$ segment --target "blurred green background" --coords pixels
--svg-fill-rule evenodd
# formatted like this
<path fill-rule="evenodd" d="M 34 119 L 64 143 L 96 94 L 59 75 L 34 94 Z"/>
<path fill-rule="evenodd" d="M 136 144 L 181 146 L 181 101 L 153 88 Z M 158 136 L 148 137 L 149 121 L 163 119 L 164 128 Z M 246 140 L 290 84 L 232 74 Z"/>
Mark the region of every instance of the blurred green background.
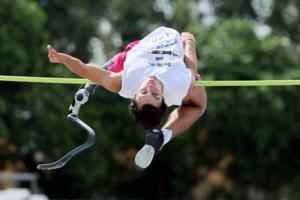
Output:
<path fill-rule="evenodd" d="M 48 172 L 37 171 L 36 164 L 54 161 L 85 140 L 85 133 L 66 119 L 69 104 L 79 86 L 75 85 L 12 83 L 0 82 L 0 172 L 31 172 L 38 173 L 40 190 L 51 199 L 199 199 L 207 200 L 221 199 L 228 200 L 251 199 L 260 200 L 289 199 L 293 200 L 300 199 L 300 122 L 300 88 L 295 86 L 275 87 L 231 87 L 207 88 L 208 106 L 205 115 L 186 132 L 169 143 L 161 152 L 146 171 L 138 172 L 132 168 L 135 153 L 144 143 L 144 131 L 135 124 L 128 114 L 128 101 L 99 87 L 86 106 L 81 109 L 80 117 L 95 129 L 97 136 L 96 144 L 90 149 L 75 157 L 64 168 Z M 122 49 L 127 43 L 141 38 L 155 28 L 162 25 L 175 28 L 180 32 L 187 31 L 192 32 L 197 39 L 198 68 L 203 80 L 249 80 L 272 79 L 300 79 L 300 2 L 296 0 L 103 0 L 64 0 L 0 0 L 0 74 L 5 75 L 69 77 L 77 77 L 61 65 L 53 65 L 48 62 L 46 46 L 49 43 L 59 50 L 77 57 L 83 61 L 100 65 Z M 0 182 L 0 188 L 13 187 L 12 183 Z"/>

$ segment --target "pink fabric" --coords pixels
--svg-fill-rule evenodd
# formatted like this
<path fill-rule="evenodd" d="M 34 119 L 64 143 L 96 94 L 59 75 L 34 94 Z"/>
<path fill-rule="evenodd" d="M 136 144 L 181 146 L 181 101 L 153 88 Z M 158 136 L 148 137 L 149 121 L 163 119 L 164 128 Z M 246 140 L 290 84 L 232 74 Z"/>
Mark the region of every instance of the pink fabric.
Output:
<path fill-rule="evenodd" d="M 117 72 L 118 72 L 122 71 L 124 67 L 124 63 L 126 59 L 127 52 L 131 50 L 133 47 L 139 43 L 139 39 L 138 41 L 131 42 L 131 43 L 127 45 L 124 51 L 119 53 L 114 56 L 113 57 L 111 60 L 113 64 L 108 68 L 108 71 Z"/>

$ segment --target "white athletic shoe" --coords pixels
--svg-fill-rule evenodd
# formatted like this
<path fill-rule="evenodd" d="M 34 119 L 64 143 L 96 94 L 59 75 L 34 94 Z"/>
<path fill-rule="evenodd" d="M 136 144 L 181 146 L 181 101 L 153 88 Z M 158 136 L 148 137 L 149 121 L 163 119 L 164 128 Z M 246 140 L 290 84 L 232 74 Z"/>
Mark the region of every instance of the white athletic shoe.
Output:
<path fill-rule="evenodd" d="M 143 169 L 147 168 L 151 163 L 155 154 L 155 151 L 153 147 L 149 145 L 145 144 L 142 149 L 139 150 L 135 157 L 135 164 L 139 167 Z"/>

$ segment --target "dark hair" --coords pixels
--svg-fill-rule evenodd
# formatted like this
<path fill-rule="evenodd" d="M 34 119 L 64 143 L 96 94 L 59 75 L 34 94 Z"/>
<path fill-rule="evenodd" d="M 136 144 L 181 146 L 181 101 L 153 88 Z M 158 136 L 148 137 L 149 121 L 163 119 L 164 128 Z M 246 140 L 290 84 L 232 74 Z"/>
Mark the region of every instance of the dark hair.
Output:
<path fill-rule="evenodd" d="M 130 104 L 129 105 L 129 111 L 135 121 L 145 129 L 148 130 L 155 128 L 158 128 L 161 124 L 164 118 L 165 118 L 167 107 L 164 101 L 163 100 L 160 107 L 158 107 L 158 108 L 152 105 L 148 104 L 143 105 L 139 110 L 137 104 L 135 100 L 132 100 Z"/>

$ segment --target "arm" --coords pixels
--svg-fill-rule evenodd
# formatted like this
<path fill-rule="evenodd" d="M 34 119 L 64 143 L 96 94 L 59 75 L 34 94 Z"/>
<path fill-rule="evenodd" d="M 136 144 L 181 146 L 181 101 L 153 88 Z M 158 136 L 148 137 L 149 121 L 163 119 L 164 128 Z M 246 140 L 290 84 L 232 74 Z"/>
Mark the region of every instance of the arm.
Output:
<path fill-rule="evenodd" d="M 183 100 L 183 104 L 179 107 L 172 111 L 167 121 L 163 127 L 172 130 L 172 137 L 174 137 L 181 133 L 187 129 L 196 121 L 203 115 L 206 109 L 207 102 L 207 98 L 206 93 L 204 87 L 200 87 L 192 86 L 192 87 L 189 92 L 189 95 Z"/>
<path fill-rule="evenodd" d="M 197 72 L 197 63 L 196 46 L 196 41 L 194 37 L 191 33 L 185 32 L 184 31 L 181 35 L 184 46 L 184 61 L 186 65 L 186 67 L 190 69 L 192 73 L 193 80 L 195 80 L 195 79 Z"/>
<path fill-rule="evenodd" d="M 204 87 L 191 86 L 187 96 L 183 100 L 182 105 L 174 110 L 173 110 L 163 128 L 172 130 L 172 137 L 174 137 L 181 133 L 190 127 L 196 121 L 203 115 L 206 109 L 207 99 L 205 89 Z M 196 47 L 196 42 L 194 36 L 189 33 L 185 32 L 181 34 L 184 45 L 184 49 L 185 55 L 184 60 L 186 67 L 191 69 L 192 73 L 193 81 L 195 80 L 197 72 L 197 59 L 195 47 Z"/>
<path fill-rule="evenodd" d="M 68 55 L 67 54 L 59 53 L 49 45 L 48 46 L 48 56 L 51 63 L 57 63 L 66 65 L 70 71 L 82 77 L 86 78 L 95 83 L 101 85 L 111 92 L 117 92 L 120 90 L 121 86 L 121 73 L 116 73 L 108 71 L 96 66 L 89 64 L 85 64 L 83 63 L 78 59 Z"/>

